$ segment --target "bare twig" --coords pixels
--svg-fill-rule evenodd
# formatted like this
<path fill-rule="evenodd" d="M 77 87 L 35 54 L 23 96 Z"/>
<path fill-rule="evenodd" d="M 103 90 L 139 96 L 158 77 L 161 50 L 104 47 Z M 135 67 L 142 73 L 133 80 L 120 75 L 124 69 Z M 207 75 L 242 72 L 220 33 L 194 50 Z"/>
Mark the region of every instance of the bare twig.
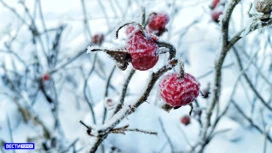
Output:
<path fill-rule="evenodd" d="M 131 110 L 131 107 L 124 107 L 114 115 L 111 119 L 107 121 L 107 126 L 100 129 L 99 132 L 99 136 L 92 147 L 90 152 L 93 153 L 97 150 L 98 147 L 108 135 L 110 130 L 114 128 L 117 125 L 126 117 L 132 113 L 135 112 Z M 155 73 L 152 73 L 151 78 L 146 89 L 140 98 L 133 104 L 132 108 L 136 109 L 137 108 L 146 101 L 152 89 L 159 77 L 167 71 L 172 69 L 177 63 L 177 60 L 174 59 L 174 60 L 169 61 L 169 64 L 164 66 Z"/>
<path fill-rule="evenodd" d="M 130 81 L 132 77 L 135 73 L 136 72 L 135 69 L 132 69 L 129 74 L 123 86 L 123 87 L 120 100 L 119 103 L 116 108 L 114 112 L 115 115 L 120 109 L 121 109 L 124 102 L 127 91 L 128 86 Z"/>
<path fill-rule="evenodd" d="M 116 66 L 114 66 L 111 71 L 107 80 L 106 87 L 105 88 L 105 92 L 104 96 L 105 98 L 108 97 L 109 87 L 111 79 L 116 68 Z M 102 124 L 104 124 L 106 119 L 107 113 L 107 109 L 108 108 L 104 107 L 104 112 L 103 117 Z"/>
<path fill-rule="evenodd" d="M 167 140 L 170 146 L 171 152 L 173 153 L 174 151 L 174 145 L 173 145 L 169 136 L 166 131 L 163 123 L 161 119 L 162 118 L 159 118 L 159 122 L 161 126 L 163 132 L 166 137 Z"/>

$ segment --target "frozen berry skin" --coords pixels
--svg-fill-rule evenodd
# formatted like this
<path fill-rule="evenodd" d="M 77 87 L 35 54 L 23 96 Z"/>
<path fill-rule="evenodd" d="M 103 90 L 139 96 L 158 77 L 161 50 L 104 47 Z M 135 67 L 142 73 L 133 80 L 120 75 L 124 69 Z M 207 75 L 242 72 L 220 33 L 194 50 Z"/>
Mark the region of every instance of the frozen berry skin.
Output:
<path fill-rule="evenodd" d="M 181 78 L 179 73 L 173 73 L 166 75 L 162 80 L 159 85 L 160 91 L 160 95 L 165 102 L 169 105 L 173 107 L 178 107 L 190 104 L 192 102 L 198 97 L 200 90 L 200 85 L 198 81 L 191 75 L 187 73 L 185 73 L 183 78 Z"/>
<path fill-rule="evenodd" d="M 143 71 L 154 67 L 156 64 L 158 60 L 158 57 L 157 52 L 159 47 L 158 46 L 156 42 L 152 37 L 146 36 L 145 36 L 141 30 L 136 30 L 138 29 L 134 30 L 132 34 L 130 34 L 127 44 L 127 49 L 131 57 L 131 62 L 133 67 L 137 70 Z"/>
<path fill-rule="evenodd" d="M 127 25 L 126 32 L 127 36 L 128 35 L 132 34 L 135 29 L 136 29 L 135 25 L 129 25 L 128 27 Z"/>
<path fill-rule="evenodd" d="M 213 0 L 212 5 L 211 3 L 211 8 L 214 9 L 215 9 L 220 2 L 220 0 Z"/>
<path fill-rule="evenodd" d="M 157 35 L 161 35 L 166 29 L 166 25 L 169 21 L 169 17 L 166 13 L 162 12 L 158 13 L 155 13 L 150 16 L 148 22 L 147 26 L 148 30 L 157 34 Z"/>
<path fill-rule="evenodd" d="M 186 115 L 182 117 L 180 121 L 181 121 L 182 124 L 186 125 L 190 124 L 190 116 Z"/>
<path fill-rule="evenodd" d="M 50 80 L 50 75 L 48 74 L 44 74 L 42 77 L 43 82 L 44 81 L 46 81 Z"/>
<path fill-rule="evenodd" d="M 104 39 L 104 35 L 102 34 L 98 34 L 94 35 L 92 39 L 93 43 L 97 45 L 101 45 L 103 43 Z"/>
<path fill-rule="evenodd" d="M 213 11 L 211 15 L 213 20 L 213 21 L 218 22 L 219 22 L 219 18 L 221 14 L 222 16 L 223 12 L 221 11 L 215 11 L 217 10 Z"/>

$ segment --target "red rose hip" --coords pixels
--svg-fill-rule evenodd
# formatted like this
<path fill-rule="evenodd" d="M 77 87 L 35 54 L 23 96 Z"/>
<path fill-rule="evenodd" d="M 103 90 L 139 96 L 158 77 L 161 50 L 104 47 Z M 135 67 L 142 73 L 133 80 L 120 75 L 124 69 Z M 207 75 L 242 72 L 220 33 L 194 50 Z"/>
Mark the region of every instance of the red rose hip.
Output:
<path fill-rule="evenodd" d="M 140 29 L 137 29 L 133 30 L 127 30 L 128 32 L 132 32 L 132 31 L 134 32 L 130 34 L 129 37 L 127 44 L 127 50 L 131 57 L 131 62 L 133 67 L 138 70 L 144 71 L 154 67 L 156 64 L 158 60 L 158 57 L 157 52 L 159 47 L 158 46 L 155 40 L 151 37 L 146 37 Z M 132 29 L 134 28 L 129 28 Z"/>
<path fill-rule="evenodd" d="M 148 30 L 155 33 L 160 36 L 166 29 L 166 25 L 169 21 L 169 16 L 165 13 L 161 12 L 159 13 L 155 13 L 150 16 L 148 22 L 147 26 Z"/>
<path fill-rule="evenodd" d="M 215 9 L 220 2 L 220 0 L 213 0 L 212 5 L 211 3 L 211 8 L 214 9 Z"/>
<path fill-rule="evenodd" d="M 179 73 L 171 73 L 173 74 L 169 74 L 163 78 L 159 85 L 160 91 L 160 95 L 162 98 L 169 106 L 178 108 L 178 107 L 190 104 L 192 102 L 198 97 L 200 89 L 200 85 L 198 81 L 191 75 L 187 73 L 184 74 L 184 77 L 181 78 Z"/>
<path fill-rule="evenodd" d="M 219 18 L 221 14 L 222 16 L 223 12 L 221 11 L 214 10 L 211 15 L 213 20 L 213 21 L 218 22 L 219 22 Z"/>
<path fill-rule="evenodd" d="M 50 80 L 50 75 L 48 74 L 44 74 L 42 77 L 43 82 L 44 81 L 46 81 Z"/>
<path fill-rule="evenodd" d="M 190 124 L 190 116 L 186 115 L 182 117 L 180 121 L 181 121 L 182 124 L 186 125 Z"/>

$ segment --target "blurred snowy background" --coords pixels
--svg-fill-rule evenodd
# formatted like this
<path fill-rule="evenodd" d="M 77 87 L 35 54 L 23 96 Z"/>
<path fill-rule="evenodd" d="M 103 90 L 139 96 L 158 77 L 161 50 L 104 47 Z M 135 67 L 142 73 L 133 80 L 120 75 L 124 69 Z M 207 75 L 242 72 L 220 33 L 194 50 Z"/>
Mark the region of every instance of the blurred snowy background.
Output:
<path fill-rule="evenodd" d="M 88 135 L 85 128 L 79 121 L 81 120 L 88 125 L 94 124 L 90 109 L 94 109 L 96 124 L 102 123 L 106 100 L 110 98 L 114 103 L 118 103 L 124 83 L 132 68 L 130 64 L 127 70 L 122 71 L 115 67 L 115 62 L 103 53 L 86 53 L 87 46 L 92 45 L 92 37 L 96 34 L 104 34 L 105 40 L 100 47 L 107 48 L 122 48 L 125 43 L 124 29 L 120 31 L 120 38 L 115 40 L 115 31 L 125 23 L 133 21 L 140 22 L 142 13 L 141 8 L 145 7 L 147 15 L 153 12 L 159 12 L 163 11 L 169 14 L 170 20 L 167 26 L 168 31 L 163 34 L 159 39 L 173 44 L 177 50 L 177 58 L 185 61 L 185 70 L 196 77 L 199 81 L 203 90 L 214 83 L 214 64 L 221 47 L 221 34 L 220 25 L 212 19 L 211 0 L 68 0 L 0 0 L 0 115 L 0 152 L 12 152 L 4 150 L 3 146 L 4 142 L 35 142 L 36 150 L 27 152 L 89 152 L 95 138 Z M 272 153 L 272 76 L 272 45 L 271 26 L 253 32 L 239 41 L 229 52 L 223 66 L 222 90 L 219 102 L 215 107 L 212 119 L 212 125 L 218 119 L 210 141 L 205 147 L 204 153 Z M 161 109 L 162 102 L 158 93 L 158 87 L 156 83 L 146 103 L 142 105 L 131 115 L 123 120 L 117 127 L 127 125 L 131 128 L 157 132 L 158 136 L 126 131 L 126 135 L 118 134 L 110 134 L 96 152 L 148 153 L 193 152 L 192 147 L 199 142 L 201 129 L 205 120 L 205 111 L 210 99 L 199 96 L 189 125 L 184 125 L 181 121 L 182 116 L 189 114 L 190 106 L 185 106 L 168 113 Z M 138 99 L 146 86 L 151 73 L 157 70 L 167 62 L 167 55 L 160 55 L 160 60 L 153 69 L 146 71 L 136 71 L 129 84 L 125 104 Z M 242 0 L 235 8 L 230 22 L 230 36 L 234 35 L 253 21 L 248 14 L 251 2 L 246 0 Z M 216 9 L 223 10 L 226 2 L 222 0 L 220 5 Z M 234 50 L 238 52 L 241 61 L 239 62 Z M 107 80 L 111 76 L 109 87 L 106 88 Z M 202 115 L 197 115 L 197 111 L 202 111 Z M 45 74 L 50 78 L 44 79 Z"/>

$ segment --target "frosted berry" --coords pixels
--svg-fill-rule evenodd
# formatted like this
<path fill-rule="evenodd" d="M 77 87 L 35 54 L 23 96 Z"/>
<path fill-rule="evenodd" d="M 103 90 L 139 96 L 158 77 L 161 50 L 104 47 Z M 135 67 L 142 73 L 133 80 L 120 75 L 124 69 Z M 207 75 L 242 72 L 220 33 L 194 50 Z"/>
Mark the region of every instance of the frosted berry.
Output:
<path fill-rule="evenodd" d="M 213 0 L 212 5 L 211 3 L 211 8 L 214 9 L 215 9 L 220 2 L 220 0 Z"/>
<path fill-rule="evenodd" d="M 223 12 L 221 11 L 214 10 L 211 15 L 212 15 L 212 17 L 213 21 L 218 22 L 219 22 L 219 18 L 221 14 L 222 16 Z"/>
<path fill-rule="evenodd" d="M 169 16 L 165 13 L 161 12 L 159 13 L 155 13 L 150 16 L 148 22 L 147 26 L 148 30 L 154 33 L 159 36 L 164 32 L 165 32 L 166 28 L 166 25 L 169 21 Z"/>
<path fill-rule="evenodd" d="M 200 89 L 200 85 L 198 81 L 191 75 L 187 73 L 184 74 L 184 77 L 181 78 L 179 73 L 171 73 L 173 74 L 169 74 L 163 78 L 159 85 L 160 89 L 160 94 L 162 98 L 166 103 L 172 107 L 174 107 L 178 108 L 178 107 L 190 104 L 192 102 L 198 97 Z"/>
<path fill-rule="evenodd" d="M 104 35 L 102 34 L 98 34 L 94 35 L 92 39 L 93 43 L 97 45 L 101 45 L 103 43 L 104 39 Z"/>
<path fill-rule="evenodd" d="M 190 116 L 186 115 L 182 117 L 180 121 L 181 121 L 182 124 L 186 125 L 190 124 Z"/>
<path fill-rule="evenodd" d="M 133 33 L 130 34 L 127 44 L 127 49 L 131 57 L 131 61 L 132 65 L 135 69 L 144 71 L 154 67 L 158 60 L 158 57 L 157 52 L 159 47 L 158 46 L 156 42 L 152 37 L 146 36 L 143 33 L 140 29 L 133 30 Z M 132 31 L 128 30 L 126 30 L 130 32 Z"/>
<path fill-rule="evenodd" d="M 48 74 L 44 74 L 42 77 L 43 82 L 44 81 L 46 81 L 50 80 L 50 75 Z"/>

